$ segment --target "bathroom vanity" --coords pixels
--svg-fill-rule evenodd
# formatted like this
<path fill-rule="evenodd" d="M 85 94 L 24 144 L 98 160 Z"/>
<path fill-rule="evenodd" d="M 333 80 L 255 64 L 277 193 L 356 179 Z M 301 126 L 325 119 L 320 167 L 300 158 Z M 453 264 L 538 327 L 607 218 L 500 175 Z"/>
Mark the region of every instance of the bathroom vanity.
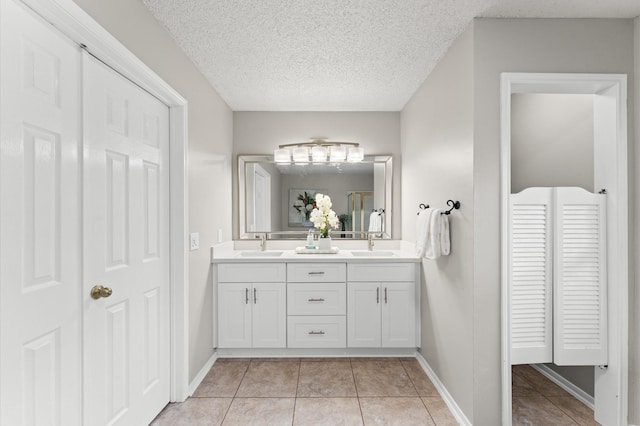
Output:
<path fill-rule="evenodd" d="M 217 334 L 214 338 L 219 352 L 228 355 L 241 355 L 280 354 L 284 355 L 365 354 L 412 353 L 420 344 L 420 310 L 419 259 L 412 254 L 398 250 L 378 251 L 342 250 L 337 254 L 296 254 L 294 250 L 264 251 L 231 250 L 212 259 L 215 272 L 214 287 L 215 327 Z"/>

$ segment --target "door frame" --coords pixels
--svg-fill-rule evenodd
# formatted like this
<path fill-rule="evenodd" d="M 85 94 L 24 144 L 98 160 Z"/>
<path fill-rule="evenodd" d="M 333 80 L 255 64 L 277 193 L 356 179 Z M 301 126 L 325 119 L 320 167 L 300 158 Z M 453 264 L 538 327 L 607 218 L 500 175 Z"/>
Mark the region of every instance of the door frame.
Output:
<path fill-rule="evenodd" d="M 184 401 L 189 395 L 188 288 L 188 248 L 186 235 L 188 235 L 188 156 L 188 101 L 162 79 L 89 15 L 71 0 L 20 0 L 44 19 L 109 66 L 157 98 L 169 107 L 170 144 L 169 150 L 170 232 L 170 337 L 170 401 Z"/>
<path fill-rule="evenodd" d="M 603 390 L 610 392 L 614 399 L 607 401 L 595 401 L 596 411 L 601 407 L 613 408 L 617 424 L 626 424 L 628 408 L 628 330 L 629 324 L 628 301 L 629 287 L 628 236 L 627 111 L 627 76 L 623 74 L 522 73 L 501 73 L 501 80 L 501 300 L 502 372 L 502 425 L 511 425 L 512 409 L 511 399 L 510 308 L 509 263 L 510 219 L 509 198 L 511 191 L 511 94 L 520 93 L 599 94 L 606 98 L 607 105 L 594 104 L 594 114 L 595 126 L 594 140 L 597 157 L 601 160 L 600 165 L 594 164 L 595 185 L 607 189 L 607 228 L 608 282 L 616 285 L 608 285 L 608 321 L 609 361 L 608 366 L 597 371 L 596 395 Z M 615 141 L 604 150 L 599 142 L 607 137 Z M 603 111 L 610 115 L 605 117 Z"/>

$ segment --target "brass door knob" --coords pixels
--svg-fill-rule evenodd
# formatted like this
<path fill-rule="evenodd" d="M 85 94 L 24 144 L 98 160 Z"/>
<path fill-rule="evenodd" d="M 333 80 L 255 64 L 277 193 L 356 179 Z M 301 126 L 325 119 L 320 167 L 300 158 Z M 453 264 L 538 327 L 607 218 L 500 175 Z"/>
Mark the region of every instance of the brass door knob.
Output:
<path fill-rule="evenodd" d="M 101 285 L 95 285 L 91 290 L 90 294 L 93 299 L 97 299 L 109 297 L 112 293 L 112 289 L 108 287 L 105 287 Z"/>

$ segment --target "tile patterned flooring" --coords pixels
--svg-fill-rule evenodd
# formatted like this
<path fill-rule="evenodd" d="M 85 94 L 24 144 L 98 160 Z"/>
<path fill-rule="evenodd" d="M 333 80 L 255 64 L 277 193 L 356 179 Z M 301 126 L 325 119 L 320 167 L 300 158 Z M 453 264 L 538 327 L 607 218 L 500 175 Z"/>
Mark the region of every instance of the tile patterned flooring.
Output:
<path fill-rule="evenodd" d="M 594 426 L 599 425 L 593 418 L 593 411 L 529 365 L 518 365 L 512 367 L 512 426 L 534 425 L 539 426 Z"/>
<path fill-rule="evenodd" d="M 446 426 L 458 424 L 446 405 L 416 360 L 412 358 L 358 358 L 242 359 L 220 358 L 214 365 L 192 397 L 183 403 L 169 404 L 154 421 L 152 425 L 285 425 L 428 425 Z"/>

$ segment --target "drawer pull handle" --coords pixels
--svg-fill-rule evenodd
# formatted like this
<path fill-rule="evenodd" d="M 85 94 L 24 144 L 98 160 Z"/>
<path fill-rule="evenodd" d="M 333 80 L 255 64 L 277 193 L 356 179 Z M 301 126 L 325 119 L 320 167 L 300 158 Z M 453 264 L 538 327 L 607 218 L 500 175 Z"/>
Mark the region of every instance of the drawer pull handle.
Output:
<path fill-rule="evenodd" d="M 323 331 L 311 331 L 307 334 L 312 335 L 323 335 L 326 333 Z"/>
<path fill-rule="evenodd" d="M 308 275 L 324 275 L 324 271 L 310 271 L 312 272 L 308 272 Z"/>
<path fill-rule="evenodd" d="M 323 298 L 310 298 L 309 297 L 308 302 L 323 302 L 326 300 Z"/>

